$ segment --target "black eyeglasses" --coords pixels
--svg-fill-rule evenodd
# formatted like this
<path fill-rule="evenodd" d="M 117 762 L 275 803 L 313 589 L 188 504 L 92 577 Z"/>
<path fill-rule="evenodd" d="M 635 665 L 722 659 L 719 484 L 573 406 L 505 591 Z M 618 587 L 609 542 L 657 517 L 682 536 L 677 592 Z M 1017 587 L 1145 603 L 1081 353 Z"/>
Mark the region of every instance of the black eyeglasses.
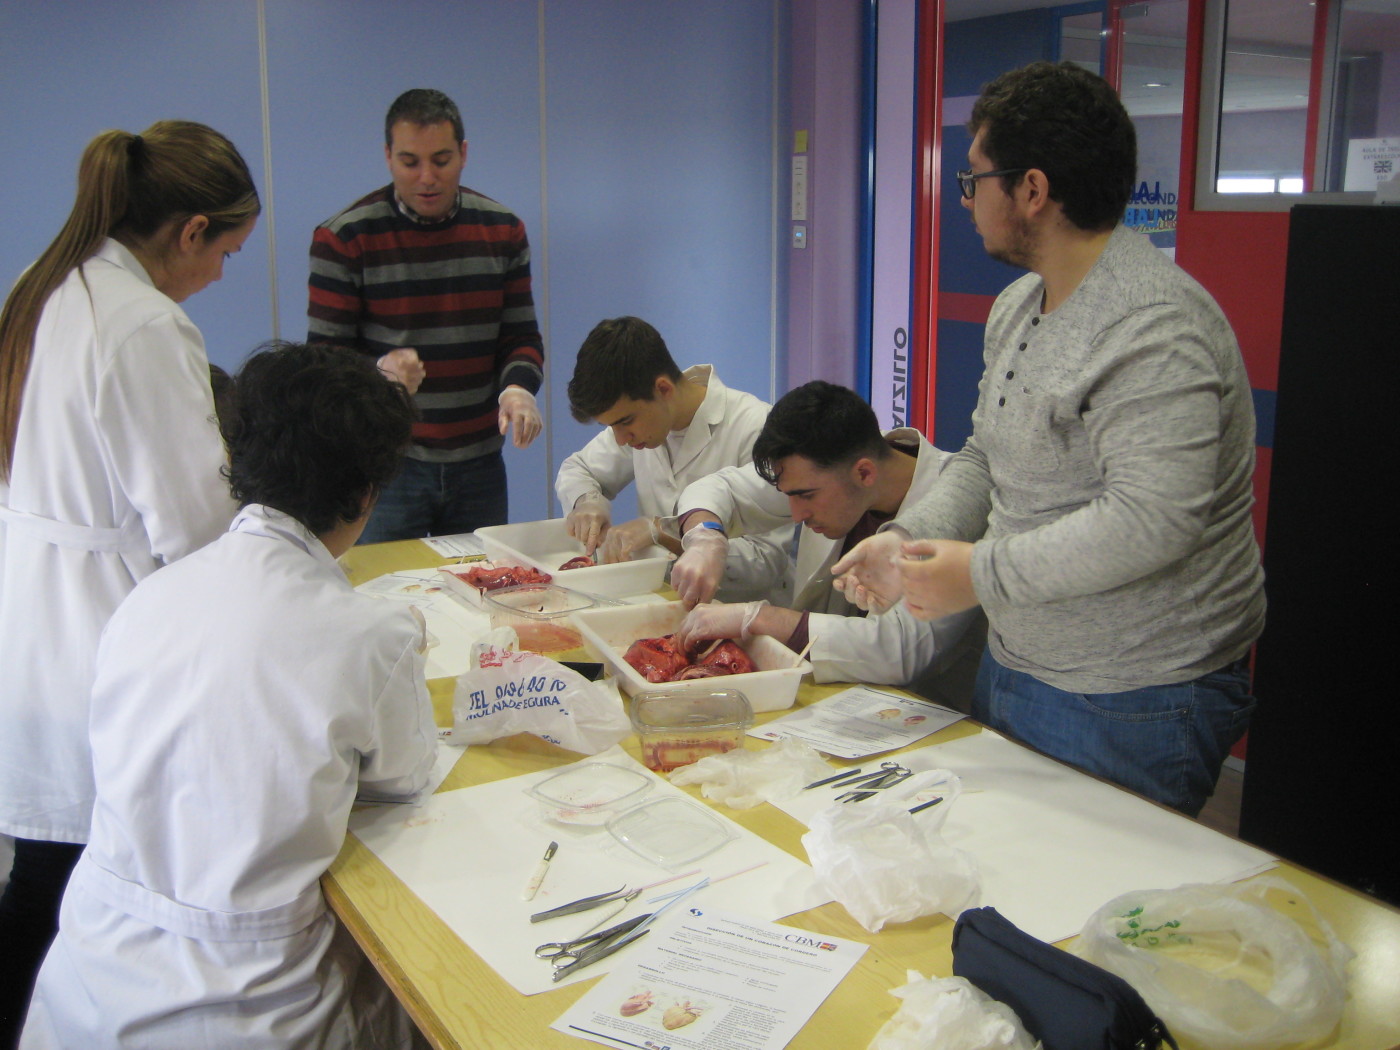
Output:
<path fill-rule="evenodd" d="M 1030 170 L 1026 168 L 1003 169 L 974 174 L 971 169 L 957 172 L 956 175 L 963 198 L 972 200 L 976 191 L 976 180 L 990 177 L 1020 174 Z"/>

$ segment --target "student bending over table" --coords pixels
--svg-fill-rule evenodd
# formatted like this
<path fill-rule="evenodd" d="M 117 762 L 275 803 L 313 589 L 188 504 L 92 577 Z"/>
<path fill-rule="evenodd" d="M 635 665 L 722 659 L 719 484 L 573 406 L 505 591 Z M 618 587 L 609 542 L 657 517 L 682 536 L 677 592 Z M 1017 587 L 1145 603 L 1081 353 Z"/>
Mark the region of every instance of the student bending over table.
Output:
<path fill-rule="evenodd" d="M 281 344 L 252 356 L 238 377 L 236 415 L 223 423 L 230 454 L 230 486 L 242 509 L 224 537 L 140 583 L 112 617 L 99 647 L 90 731 L 97 794 L 90 838 L 63 899 L 59 934 L 43 964 L 20 1045 L 31 1048 L 408 1047 L 414 1028 L 322 899 L 319 880 L 341 848 L 353 799 L 408 800 L 425 785 L 435 751 L 435 730 L 424 678 L 424 625 L 409 609 L 355 593 L 335 560 L 352 546 L 410 438 L 413 412 L 407 392 L 349 349 Z"/>
<path fill-rule="evenodd" d="M 696 365 L 681 373 L 657 329 L 637 317 L 622 317 L 597 323 L 581 346 L 568 390 L 572 414 L 580 422 L 593 421 L 608 429 L 560 464 L 555 490 L 566 515 L 569 532 L 603 563 L 622 562 L 654 542 L 680 553 L 674 517 L 681 492 L 688 484 L 719 469 L 751 462 L 753 445 L 769 407 L 753 395 L 724 387 L 711 365 Z M 786 557 L 781 549 L 785 536 L 781 531 L 775 536 L 751 536 L 731 548 L 721 585 L 727 598 L 735 599 L 761 595 L 747 584 L 751 578 L 770 576 Z M 611 501 L 635 479 L 640 519 L 612 525 Z"/>
<path fill-rule="evenodd" d="M 753 465 L 723 470 L 688 487 L 681 497 L 686 552 L 672 569 L 672 584 L 687 603 L 709 602 L 731 543 L 722 530 L 704 527 L 706 522 L 723 524 L 736 533 L 771 528 L 774 521 L 789 519 L 803 525 L 794 562 L 784 557 L 783 578 L 767 580 L 773 602 L 795 594 L 791 609 L 763 603 L 696 605 L 679 630 L 684 640 L 769 634 L 798 652 L 808 644 L 816 680 L 898 684 L 965 712 L 968 707 L 983 636 L 982 616 L 974 609 L 926 623 L 900 610 L 886 617 L 866 617 L 834 587 L 830 567 L 839 556 L 928 491 L 950 457 L 910 428 L 881 432 L 873 410 L 854 390 L 815 380 L 788 393 L 774 405 L 753 447 Z"/>

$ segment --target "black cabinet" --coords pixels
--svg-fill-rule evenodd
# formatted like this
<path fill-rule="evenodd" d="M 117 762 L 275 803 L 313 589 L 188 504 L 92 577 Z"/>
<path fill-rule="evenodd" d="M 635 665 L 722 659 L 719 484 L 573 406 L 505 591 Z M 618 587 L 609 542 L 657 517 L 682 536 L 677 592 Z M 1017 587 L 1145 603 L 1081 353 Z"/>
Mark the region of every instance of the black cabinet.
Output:
<path fill-rule="evenodd" d="M 1393 568 L 1400 539 L 1396 453 L 1400 411 L 1400 206 L 1298 205 L 1291 212 L 1273 459 L 1264 558 L 1269 607 L 1266 627 L 1256 652 L 1254 691 L 1260 702 L 1250 732 L 1241 810 L 1241 837 L 1337 880 L 1400 904 L 1400 865 L 1396 849 L 1400 715 L 1400 628 Z"/>

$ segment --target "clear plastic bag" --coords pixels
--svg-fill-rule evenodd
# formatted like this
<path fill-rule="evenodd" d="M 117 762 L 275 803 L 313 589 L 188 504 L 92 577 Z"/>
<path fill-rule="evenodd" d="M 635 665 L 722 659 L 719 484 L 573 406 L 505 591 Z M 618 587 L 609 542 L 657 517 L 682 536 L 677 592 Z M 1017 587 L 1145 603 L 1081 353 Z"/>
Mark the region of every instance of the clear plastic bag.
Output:
<path fill-rule="evenodd" d="M 1216 1050 L 1259 1050 L 1308 1042 L 1328 1035 L 1339 1021 L 1346 997 L 1344 969 L 1354 953 L 1341 942 L 1300 891 L 1281 879 L 1267 878 L 1231 885 L 1191 884 L 1174 889 L 1137 891 L 1114 898 L 1090 917 L 1073 951 L 1130 982 L 1175 1034 Z"/>
<path fill-rule="evenodd" d="M 807 784 L 830 774 L 831 768 L 809 744 L 795 738 L 785 738 L 767 749 L 752 751 L 738 749 L 718 755 L 709 756 L 675 770 L 670 775 L 671 783 L 678 785 L 701 784 L 704 797 L 723 802 L 732 809 L 748 809 L 765 802 L 776 801 L 794 796 Z"/>
<path fill-rule="evenodd" d="M 903 1001 L 895 1015 L 883 1025 L 869 1046 L 869 1050 L 927 1050 L 935 1047 L 939 1050 L 1034 1050 L 1041 1045 L 1028 1034 L 1013 1009 L 993 999 L 962 977 L 926 978 L 912 970 L 907 972 L 907 984 L 890 991 Z"/>
<path fill-rule="evenodd" d="M 616 687 L 609 681 L 591 682 L 562 664 L 533 652 L 515 650 L 515 631 L 503 627 L 472 647 L 471 668 L 457 679 L 453 703 L 454 724 L 451 742 L 464 745 L 479 744 L 523 732 L 531 733 L 561 747 L 586 755 L 596 754 L 616 744 L 631 731 L 630 721 Z"/>
<path fill-rule="evenodd" d="M 977 905 L 980 894 L 980 876 L 972 856 L 947 844 L 940 830 L 960 791 L 960 779 L 944 770 L 930 772 L 931 779 L 941 772 L 947 781 L 943 803 L 916 814 L 908 813 L 908 802 L 873 800 L 832 806 L 816 815 L 802 841 L 819 882 L 868 932 L 877 932 L 888 922 L 902 922 L 940 911 L 954 919 L 962 910 Z"/>

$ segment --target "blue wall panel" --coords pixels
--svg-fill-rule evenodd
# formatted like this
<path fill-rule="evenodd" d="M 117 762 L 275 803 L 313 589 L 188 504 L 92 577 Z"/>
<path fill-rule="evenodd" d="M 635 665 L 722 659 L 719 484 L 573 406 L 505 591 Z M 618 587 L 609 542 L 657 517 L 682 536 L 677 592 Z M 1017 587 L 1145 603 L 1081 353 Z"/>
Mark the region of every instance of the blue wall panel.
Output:
<path fill-rule="evenodd" d="M 6 147 L 0 151 L 0 191 L 7 203 L 4 238 L 0 243 L 0 287 L 6 290 L 56 235 L 72 206 L 78 160 L 90 138 L 109 127 L 139 132 L 160 118 L 200 120 L 227 135 L 245 156 L 261 189 L 263 161 L 259 94 L 256 10 L 252 4 L 231 5 L 217 0 L 148 0 L 139 4 L 113 5 L 71 0 L 46 0 L 41 4 L 4 3 L 0 8 L 0 107 L 4 111 Z M 266 228 L 260 224 L 241 252 L 227 263 L 223 280 L 190 299 L 184 307 L 205 336 L 211 360 L 232 368 L 251 346 L 271 335 Z"/>
<path fill-rule="evenodd" d="M 568 418 L 565 390 L 579 344 L 598 320 L 627 313 L 655 324 L 681 367 L 713 362 L 725 384 L 769 399 L 770 380 L 772 101 L 772 5 L 713 1 L 670 4 L 636 0 L 608 4 L 609 18 L 599 19 L 596 6 L 557 0 L 546 4 L 547 133 L 553 359 L 550 383 L 558 447 L 566 454 L 597 432 Z"/>
<path fill-rule="evenodd" d="M 0 5 L 0 91 L 9 146 L 0 156 L 0 190 L 12 204 L 0 248 L 0 285 L 7 287 L 55 235 L 71 204 L 77 161 L 85 142 L 106 126 L 138 130 L 165 116 L 202 120 L 229 135 L 243 152 L 271 208 L 222 281 L 189 301 L 187 309 L 206 336 L 212 360 L 232 370 L 256 344 L 274 336 L 305 337 L 307 248 L 313 226 L 388 179 L 381 142 L 384 111 L 407 87 L 436 86 L 453 96 L 463 110 L 469 147 L 465 183 L 513 208 L 530 231 L 537 305 L 546 337 L 546 433 L 527 451 L 506 450 L 514 521 L 552 513 L 552 475 L 559 462 L 595 432 L 570 420 L 564 395 L 577 347 L 592 324 L 606 316 L 636 312 L 658 325 L 681 363 L 714 362 L 726 383 L 768 398 L 776 356 L 770 326 L 782 323 L 772 248 L 774 52 L 787 48 L 778 0 L 665 4 L 630 0 L 265 0 L 270 186 L 265 185 L 258 5 L 207 0 L 145 0 L 141 3 L 48 0 L 40 5 Z M 547 109 L 541 119 L 542 69 Z"/>
<path fill-rule="evenodd" d="M 461 110 L 469 149 L 463 183 L 507 205 L 523 220 L 532 239 L 537 306 L 544 320 L 539 260 L 541 228 L 540 143 L 535 4 L 493 0 L 343 0 L 268 0 L 266 7 L 271 143 L 274 169 L 280 330 L 285 338 L 306 337 L 308 247 L 314 227 L 366 193 L 390 182 L 384 154 L 383 126 L 386 109 L 401 92 L 414 87 L 434 87 L 449 94 Z M 526 450 L 504 449 L 514 521 L 546 517 L 549 431 Z"/>
<path fill-rule="evenodd" d="M 954 452 L 960 449 L 971 434 L 971 417 L 976 405 L 978 384 L 984 371 L 983 339 L 984 325 L 940 319 L 936 332 L 939 350 L 939 370 L 935 401 L 935 431 L 929 438 L 939 448 Z"/>

